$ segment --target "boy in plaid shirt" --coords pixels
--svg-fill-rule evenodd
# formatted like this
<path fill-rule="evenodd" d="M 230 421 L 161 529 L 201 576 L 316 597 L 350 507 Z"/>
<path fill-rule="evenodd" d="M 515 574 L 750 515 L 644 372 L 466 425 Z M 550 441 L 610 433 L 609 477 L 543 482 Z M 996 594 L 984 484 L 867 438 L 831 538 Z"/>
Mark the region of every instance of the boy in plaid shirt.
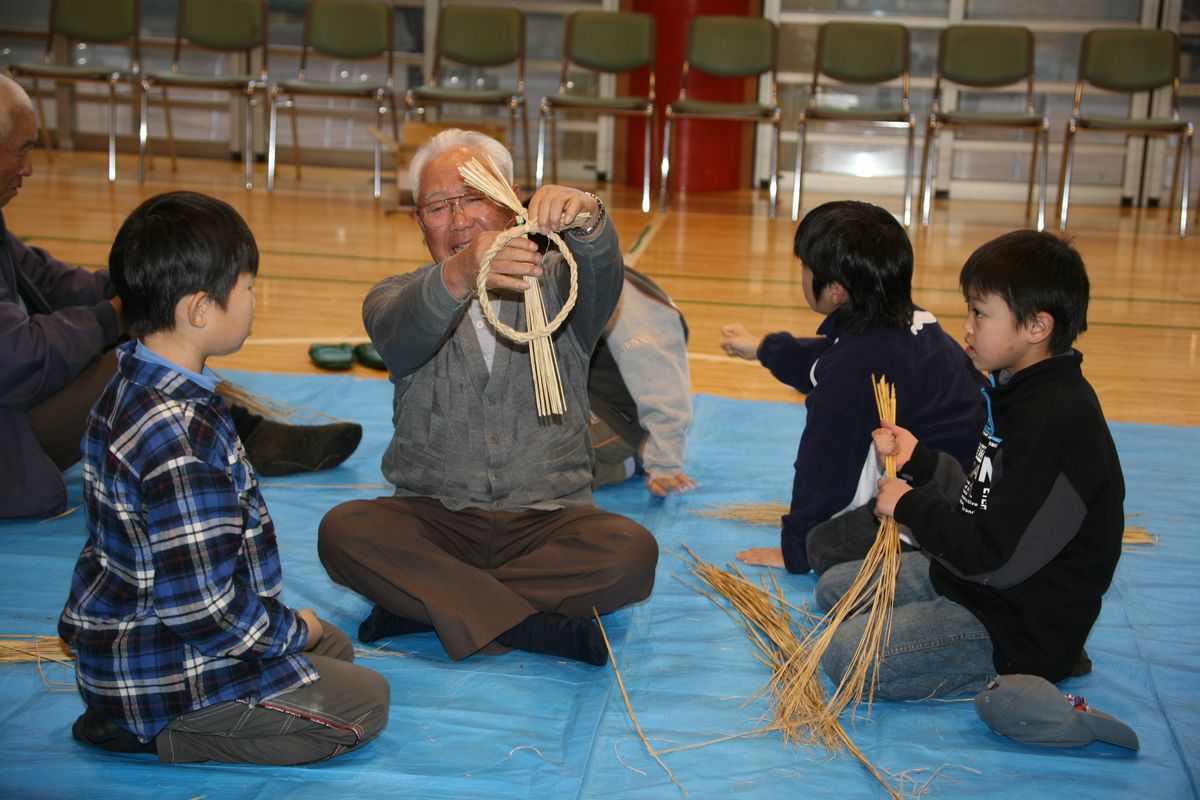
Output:
<path fill-rule="evenodd" d="M 208 357 L 236 352 L 251 331 L 258 252 L 252 235 L 239 214 L 220 200 L 180 191 L 148 199 L 123 223 L 110 253 L 109 266 L 133 340 L 119 347 L 117 372 L 91 412 L 83 442 L 85 499 L 89 538 L 79 558 L 58 630 L 77 654 L 79 690 L 88 708 L 72 727 L 75 739 L 110 751 L 156 753 L 163 762 L 218 761 L 285 765 L 331 758 L 373 739 L 386 725 L 390 689 L 382 676 L 352 664 L 353 647 L 344 633 L 318 619 L 311 609 L 294 610 L 281 602 L 282 579 L 273 523 L 224 401 L 214 390 L 219 379 L 204 365 Z"/>

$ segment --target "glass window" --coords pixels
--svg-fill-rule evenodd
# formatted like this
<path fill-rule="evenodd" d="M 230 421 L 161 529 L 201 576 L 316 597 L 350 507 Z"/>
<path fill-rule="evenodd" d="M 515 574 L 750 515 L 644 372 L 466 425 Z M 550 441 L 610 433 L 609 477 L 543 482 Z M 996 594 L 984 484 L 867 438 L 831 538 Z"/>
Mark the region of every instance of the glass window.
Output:
<path fill-rule="evenodd" d="M 1045 19 L 1116 20 L 1136 23 L 1140 20 L 1142 0 L 1090 0 L 1083 2 L 1076 0 L 967 0 L 966 19 L 1010 19 L 1017 20 L 1034 18 Z"/>
<path fill-rule="evenodd" d="M 781 8 L 785 12 L 834 12 L 870 15 L 898 14 L 909 15 L 947 16 L 949 8 L 949 0 L 782 0 Z"/>

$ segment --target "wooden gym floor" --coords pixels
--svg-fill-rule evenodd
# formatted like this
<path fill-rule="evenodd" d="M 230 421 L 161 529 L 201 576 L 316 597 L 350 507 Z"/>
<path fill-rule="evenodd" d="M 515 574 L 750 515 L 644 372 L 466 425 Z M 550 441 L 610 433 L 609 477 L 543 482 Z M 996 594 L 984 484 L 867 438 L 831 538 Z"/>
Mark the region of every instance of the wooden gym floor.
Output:
<path fill-rule="evenodd" d="M 242 188 L 240 163 L 181 158 L 177 174 L 162 157 L 144 185 L 137 184 L 135 157 L 121 155 L 117 183 L 107 183 L 103 153 L 56 153 L 52 164 L 41 149 L 35 155 L 35 173 L 4 211 L 10 231 L 64 260 L 93 267 L 103 266 L 113 236 L 126 214 L 147 196 L 186 188 L 220 197 L 239 209 L 255 233 L 261 252 L 257 316 L 252 336 L 239 354 L 213 361 L 213 367 L 282 372 L 317 372 L 306 356 L 310 342 L 365 341 L 359 308 L 366 292 L 378 279 L 428 262 L 419 229 L 406 210 L 396 211 L 390 183 L 381 202 L 370 198 L 370 171 L 307 167 L 300 181 L 289 164 L 280 165 L 275 192 L 267 194 L 261 164 L 253 191 Z M 667 213 L 642 215 L 635 186 L 583 185 L 604 197 L 631 264 L 662 283 L 689 320 L 692 391 L 737 398 L 800 402 L 802 397 L 755 364 L 726 357 L 718 347 L 720 325 L 739 321 L 755 333 L 783 330 L 811 336 L 821 318 L 806 305 L 791 248 L 794 225 L 787 217 L 783 196 L 779 220 L 768 220 L 765 192 L 696 193 L 675 199 Z M 1093 289 L 1088 331 L 1076 345 L 1085 355 L 1084 368 L 1111 421 L 1200 426 L 1200 224 L 1185 241 L 1177 238 L 1167 211 L 1072 204 L 1072 236 L 1087 265 Z M 912 228 L 915 250 L 914 301 L 933 312 L 959 341 L 965 307 L 956 285 L 959 269 L 974 247 L 1024 224 L 1023 204 L 958 200 L 938 203 L 929 229 Z M 900 197 L 872 196 L 863 198 L 899 211 Z M 805 208 L 835 197 L 808 193 Z M 383 374 L 355 366 L 356 375 L 383 378 Z"/>

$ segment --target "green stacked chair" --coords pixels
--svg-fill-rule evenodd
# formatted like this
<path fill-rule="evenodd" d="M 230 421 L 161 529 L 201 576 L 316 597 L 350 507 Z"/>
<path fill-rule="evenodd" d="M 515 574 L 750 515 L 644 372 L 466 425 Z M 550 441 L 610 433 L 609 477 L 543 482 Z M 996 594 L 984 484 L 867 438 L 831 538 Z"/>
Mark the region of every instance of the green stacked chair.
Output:
<path fill-rule="evenodd" d="M 890 128 L 907 128 L 904 193 L 904 225 L 911 222 L 912 177 L 915 119 L 909 108 L 910 39 L 909 30 L 902 25 L 883 23 L 831 22 L 819 27 L 812 81 L 807 106 L 800 111 L 798 121 L 799 141 L 797 147 L 791 217 L 794 222 L 799 218 L 804 173 L 806 165 L 806 136 L 812 124 L 854 124 Z M 842 84 L 877 85 L 900 80 L 901 98 L 898 106 L 862 107 L 848 108 L 822 101 L 823 78 Z"/>
<path fill-rule="evenodd" d="M 781 110 L 777 102 L 776 78 L 778 45 L 778 28 L 772 21 L 761 18 L 713 15 L 696 17 L 690 22 L 679 97 L 666 107 L 660 184 L 660 208 L 665 211 L 669 184 L 672 126 L 675 119 L 730 120 L 771 124 L 774 134 L 770 159 L 769 196 L 769 216 L 774 220 L 776 213 L 778 160 Z M 689 96 L 689 77 L 693 69 L 714 76 L 742 81 L 753 76 L 767 80 L 768 103 L 743 103 L 706 100 Z"/>
<path fill-rule="evenodd" d="M 1034 111 L 1034 37 L 1029 29 L 1017 26 L 952 25 L 940 33 L 936 78 L 931 109 L 927 122 L 920 177 L 919 192 L 922 204 L 922 225 L 929 225 L 931 211 L 932 179 L 936 162 L 937 133 L 939 129 L 986 129 L 1027 132 L 1031 134 L 1032 150 L 1026 200 L 1026 216 L 1030 213 L 1035 175 L 1040 175 L 1037 218 L 1037 230 L 1044 229 L 1049 122 L 1047 117 Z M 1009 111 L 977 111 L 942 108 L 942 87 L 947 82 L 974 89 L 999 89 L 1023 82 L 1025 98 L 1022 109 Z"/>
<path fill-rule="evenodd" d="M 394 23 L 392 3 L 375 0 L 310 0 L 306 10 L 301 57 L 297 79 L 273 82 L 270 92 L 268 146 L 268 191 L 274 188 L 278 132 L 277 109 L 280 96 L 291 111 L 294 160 L 297 178 L 301 178 L 301 155 L 295 100 L 298 96 L 371 99 L 376 111 L 378 126 L 382 126 L 384 115 L 391 113 L 393 138 L 399 138 L 394 97 Z M 308 59 L 312 53 L 329 58 L 359 61 L 381 59 L 387 64 L 383 83 L 373 81 L 341 83 L 316 80 L 308 77 Z M 382 143 L 377 135 L 374 144 L 374 165 L 373 196 L 380 199 L 382 180 Z"/>
<path fill-rule="evenodd" d="M 651 169 L 656 122 L 654 61 L 655 57 L 655 21 L 649 14 L 630 12 L 604 12 L 582 11 L 571 14 L 566 20 L 564 50 L 558 94 L 541 98 L 540 109 L 535 184 L 540 187 L 543 180 L 546 143 L 549 137 L 551 156 L 551 182 L 557 182 L 557 112 L 588 112 L 602 115 L 639 116 L 645 121 L 642 210 L 646 214 L 650 211 Z M 571 72 L 573 66 L 594 72 L 615 75 L 649 67 L 648 93 L 643 96 L 623 96 L 605 97 L 571 93 Z"/>
<path fill-rule="evenodd" d="M 243 104 L 243 136 L 242 151 L 245 173 L 245 187 L 249 190 L 253 185 L 253 160 L 252 115 L 255 96 L 267 88 L 267 0 L 180 0 L 172 62 L 169 71 L 144 75 L 142 79 L 141 114 L 139 129 L 139 181 L 145 181 L 148 143 L 149 98 L 155 86 L 161 90 L 172 170 L 177 171 L 177 163 L 168 89 L 225 91 L 241 99 Z M 189 46 L 232 56 L 243 55 L 245 72 L 231 72 L 224 75 L 183 70 L 184 44 Z M 261 66 L 256 75 L 250 69 L 257 50 Z"/>
<path fill-rule="evenodd" d="M 1072 112 L 1067 124 L 1059 186 L 1059 229 L 1064 232 L 1067 227 L 1075 138 L 1080 132 L 1121 133 L 1126 136 L 1177 137 L 1177 147 L 1169 208 L 1173 208 L 1182 171 L 1182 187 L 1178 231 L 1181 238 L 1186 236 L 1187 227 L 1191 161 L 1194 127 L 1191 122 L 1180 118 L 1180 38 L 1174 31 L 1131 28 L 1090 30 L 1083 39 Z M 1082 98 L 1085 85 L 1091 85 L 1104 90 L 1132 95 L 1170 87 L 1170 108 L 1168 117 L 1141 117 L 1081 114 Z"/>
<path fill-rule="evenodd" d="M 414 112 L 423 117 L 428 109 L 451 105 L 494 106 L 508 108 L 510 117 L 510 142 L 515 141 L 517 117 L 521 120 L 525 175 L 531 176 L 531 168 L 527 115 L 525 105 L 525 16 L 520 10 L 508 7 L 458 4 L 443 7 L 439 16 L 432 70 L 424 85 L 409 89 L 405 96 L 406 119 Z M 447 77 L 449 66 L 455 64 L 475 68 L 507 66 L 515 63 L 517 70 L 516 86 L 492 89 L 475 86 L 459 86 Z"/>
<path fill-rule="evenodd" d="M 46 47 L 42 62 L 22 62 L 10 65 L 7 72 L 14 77 L 29 77 L 32 81 L 40 128 L 48 154 L 52 153 L 43 104 L 39 88 L 39 78 L 58 83 L 97 82 L 107 84 L 109 92 L 108 109 L 108 181 L 116 180 L 116 90 L 119 83 L 136 80 L 140 67 L 139 32 L 139 9 L 137 0 L 52 0 Z M 101 64 L 75 64 L 71 54 L 76 44 L 101 44 L 108 45 L 124 43 L 128 48 L 128 66 Z M 56 54 L 55 44 L 61 37 L 65 38 L 66 47 Z"/>

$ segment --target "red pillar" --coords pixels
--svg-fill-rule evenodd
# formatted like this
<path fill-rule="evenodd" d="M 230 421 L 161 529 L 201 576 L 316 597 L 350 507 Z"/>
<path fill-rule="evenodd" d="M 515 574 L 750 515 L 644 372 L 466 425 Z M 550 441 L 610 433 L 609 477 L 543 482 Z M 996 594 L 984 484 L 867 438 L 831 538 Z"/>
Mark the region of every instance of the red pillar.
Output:
<path fill-rule="evenodd" d="M 684 190 L 726 190 L 739 188 L 743 183 L 741 173 L 744 122 L 676 120 L 671 133 L 675 143 L 671 167 L 672 187 Z M 695 16 L 717 14 L 747 16 L 758 4 L 752 0 L 632 0 L 632 10 L 651 14 L 656 19 L 656 90 L 659 119 L 657 142 L 661 148 L 665 105 L 678 98 L 689 23 Z M 717 78 L 693 71 L 689 81 L 689 97 L 734 102 L 754 101 L 753 88 L 749 82 L 725 78 Z M 643 125 L 631 122 L 628 127 L 628 145 L 624 181 L 630 185 L 641 186 L 643 170 Z M 645 94 L 648 88 L 648 75 L 641 71 L 631 77 L 630 94 Z M 658 165 L 656 161 L 653 171 L 657 179 Z M 661 161 L 661 152 L 654 157 Z"/>

